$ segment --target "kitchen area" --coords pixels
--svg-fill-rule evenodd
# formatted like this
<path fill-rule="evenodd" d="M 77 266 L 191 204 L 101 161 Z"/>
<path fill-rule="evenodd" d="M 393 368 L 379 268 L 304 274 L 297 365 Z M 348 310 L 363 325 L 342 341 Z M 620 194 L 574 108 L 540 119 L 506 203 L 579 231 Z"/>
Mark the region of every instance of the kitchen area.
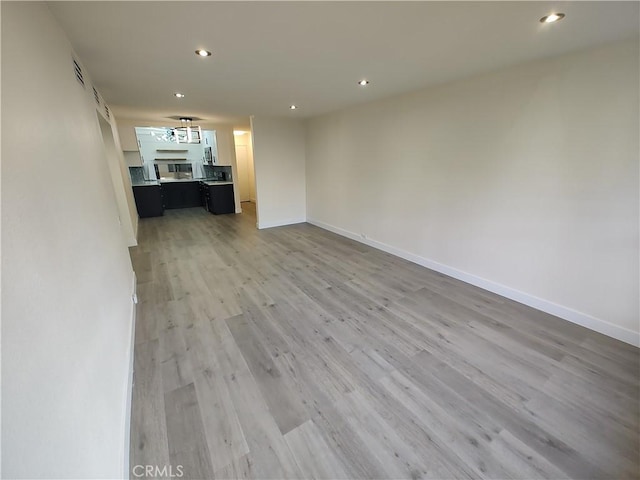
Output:
<path fill-rule="evenodd" d="M 171 209 L 201 207 L 215 215 L 236 213 L 236 207 L 234 193 L 234 177 L 231 165 L 219 165 L 218 146 L 215 130 L 203 130 L 198 126 L 192 124 L 192 118 L 180 118 L 181 125 L 177 127 L 134 127 L 138 151 L 131 150 L 123 152 L 128 164 L 137 211 L 140 218 L 162 216 L 165 209 Z"/>

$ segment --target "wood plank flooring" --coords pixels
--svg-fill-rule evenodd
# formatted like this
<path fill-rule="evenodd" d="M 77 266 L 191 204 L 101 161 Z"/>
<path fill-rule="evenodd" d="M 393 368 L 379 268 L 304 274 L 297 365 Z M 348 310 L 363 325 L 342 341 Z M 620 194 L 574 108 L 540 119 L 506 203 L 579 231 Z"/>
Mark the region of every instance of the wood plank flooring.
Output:
<path fill-rule="evenodd" d="M 171 210 L 162 217 L 139 220 L 139 246 L 130 250 L 139 285 L 135 348 L 135 373 L 130 466 L 143 465 L 182 467 L 183 478 L 338 479 L 356 478 L 521 479 L 544 478 L 640 478 L 639 399 L 640 358 L 638 349 L 307 224 L 257 231 L 251 205 L 244 203 L 242 215 L 213 216 L 202 209 Z"/>

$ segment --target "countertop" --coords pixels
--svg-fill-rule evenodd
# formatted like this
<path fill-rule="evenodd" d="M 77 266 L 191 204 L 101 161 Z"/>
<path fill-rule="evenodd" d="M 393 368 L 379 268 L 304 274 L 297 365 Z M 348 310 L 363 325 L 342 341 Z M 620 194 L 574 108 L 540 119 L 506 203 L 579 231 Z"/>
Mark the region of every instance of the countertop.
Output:
<path fill-rule="evenodd" d="M 170 178 L 162 178 L 158 181 L 162 184 L 167 183 L 178 183 L 193 182 L 197 182 L 201 181 L 201 179 L 193 178 L 182 178 L 178 179 Z"/>
<path fill-rule="evenodd" d="M 203 180 L 201 181 L 207 185 L 213 186 L 218 185 L 231 185 L 234 183 L 230 181 L 205 180 Z"/>
<path fill-rule="evenodd" d="M 234 183 L 231 181 L 225 181 L 206 179 L 191 178 L 189 179 L 171 179 L 151 180 L 147 180 L 140 182 L 132 183 L 132 186 L 155 186 L 167 183 L 174 183 L 197 182 L 202 182 L 206 184 L 211 186 L 220 185 L 228 185 Z"/>
<path fill-rule="evenodd" d="M 143 186 L 157 186 L 161 184 L 156 180 L 146 180 L 142 182 L 138 182 L 132 183 L 133 188 L 134 187 Z"/>

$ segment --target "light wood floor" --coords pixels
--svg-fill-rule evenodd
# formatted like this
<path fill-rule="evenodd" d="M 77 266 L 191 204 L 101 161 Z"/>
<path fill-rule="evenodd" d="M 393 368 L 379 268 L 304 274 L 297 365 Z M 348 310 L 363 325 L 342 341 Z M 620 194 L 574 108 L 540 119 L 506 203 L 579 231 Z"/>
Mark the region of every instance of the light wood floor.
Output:
<path fill-rule="evenodd" d="M 639 478 L 639 351 L 632 347 L 307 224 L 257 231 L 253 214 L 214 216 L 201 209 L 168 210 L 164 217 L 140 220 L 140 245 L 131 252 L 138 279 L 139 300 L 136 335 L 131 464 L 181 467 L 185 478 L 413 478 Z"/>

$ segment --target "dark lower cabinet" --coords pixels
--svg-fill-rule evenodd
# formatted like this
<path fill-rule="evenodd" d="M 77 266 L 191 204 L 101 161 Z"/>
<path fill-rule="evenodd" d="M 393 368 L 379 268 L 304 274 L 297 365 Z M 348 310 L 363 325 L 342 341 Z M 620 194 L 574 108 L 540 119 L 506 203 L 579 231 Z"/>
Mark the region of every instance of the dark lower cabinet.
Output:
<path fill-rule="evenodd" d="M 226 214 L 235 213 L 235 204 L 233 184 L 218 185 L 202 182 L 201 185 L 201 195 L 203 207 L 212 214 Z"/>
<path fill-rule="evenodd" d="M 227 184 L 225 185 L 213 185 L 209 186 L 208 205 L 208 210 L 212 213 L 217 215 L 220 214 L 226 214 L 235 213 L 235 205 L 233 185 L 231 184 Z"/>
<path fill-rule="evenodd" d="M 133 190 L 138 213 L 141 218 L 159 216 L 163 215 L 165 209 L 189 208 L 202 206 L 215 215 L 235 213 L 235 205 L 233 184 L 215 185 L 209 185 L 203 182 L 193 181 L 195 182 L 169 182 L 158 185 L 134 186 Z"/>
<path fill-rule="evenodd" d="M 163 183 L 162 186 L 165 208 L 168 209 L 184 208 L 197 207 L 202 205 L 201 193 L 200 191 L 199 182 L 196 181 L 192 182 L 185 182 Z"/>
<path fill-rule="evenodd" d="M 160 185 L 148 185 L 144 186 L 133 186 L 134 197 L 139 217 L 143 218 L 150 217 L 162 216 L 164 212 L 162 193 Z"/>
<path fill-rule="evenodd" d="M 209 187 L 206 183 L 202 182 L 200 184 L 201 205 L 204 209 L 208 211 L 209 209 Z"/>

